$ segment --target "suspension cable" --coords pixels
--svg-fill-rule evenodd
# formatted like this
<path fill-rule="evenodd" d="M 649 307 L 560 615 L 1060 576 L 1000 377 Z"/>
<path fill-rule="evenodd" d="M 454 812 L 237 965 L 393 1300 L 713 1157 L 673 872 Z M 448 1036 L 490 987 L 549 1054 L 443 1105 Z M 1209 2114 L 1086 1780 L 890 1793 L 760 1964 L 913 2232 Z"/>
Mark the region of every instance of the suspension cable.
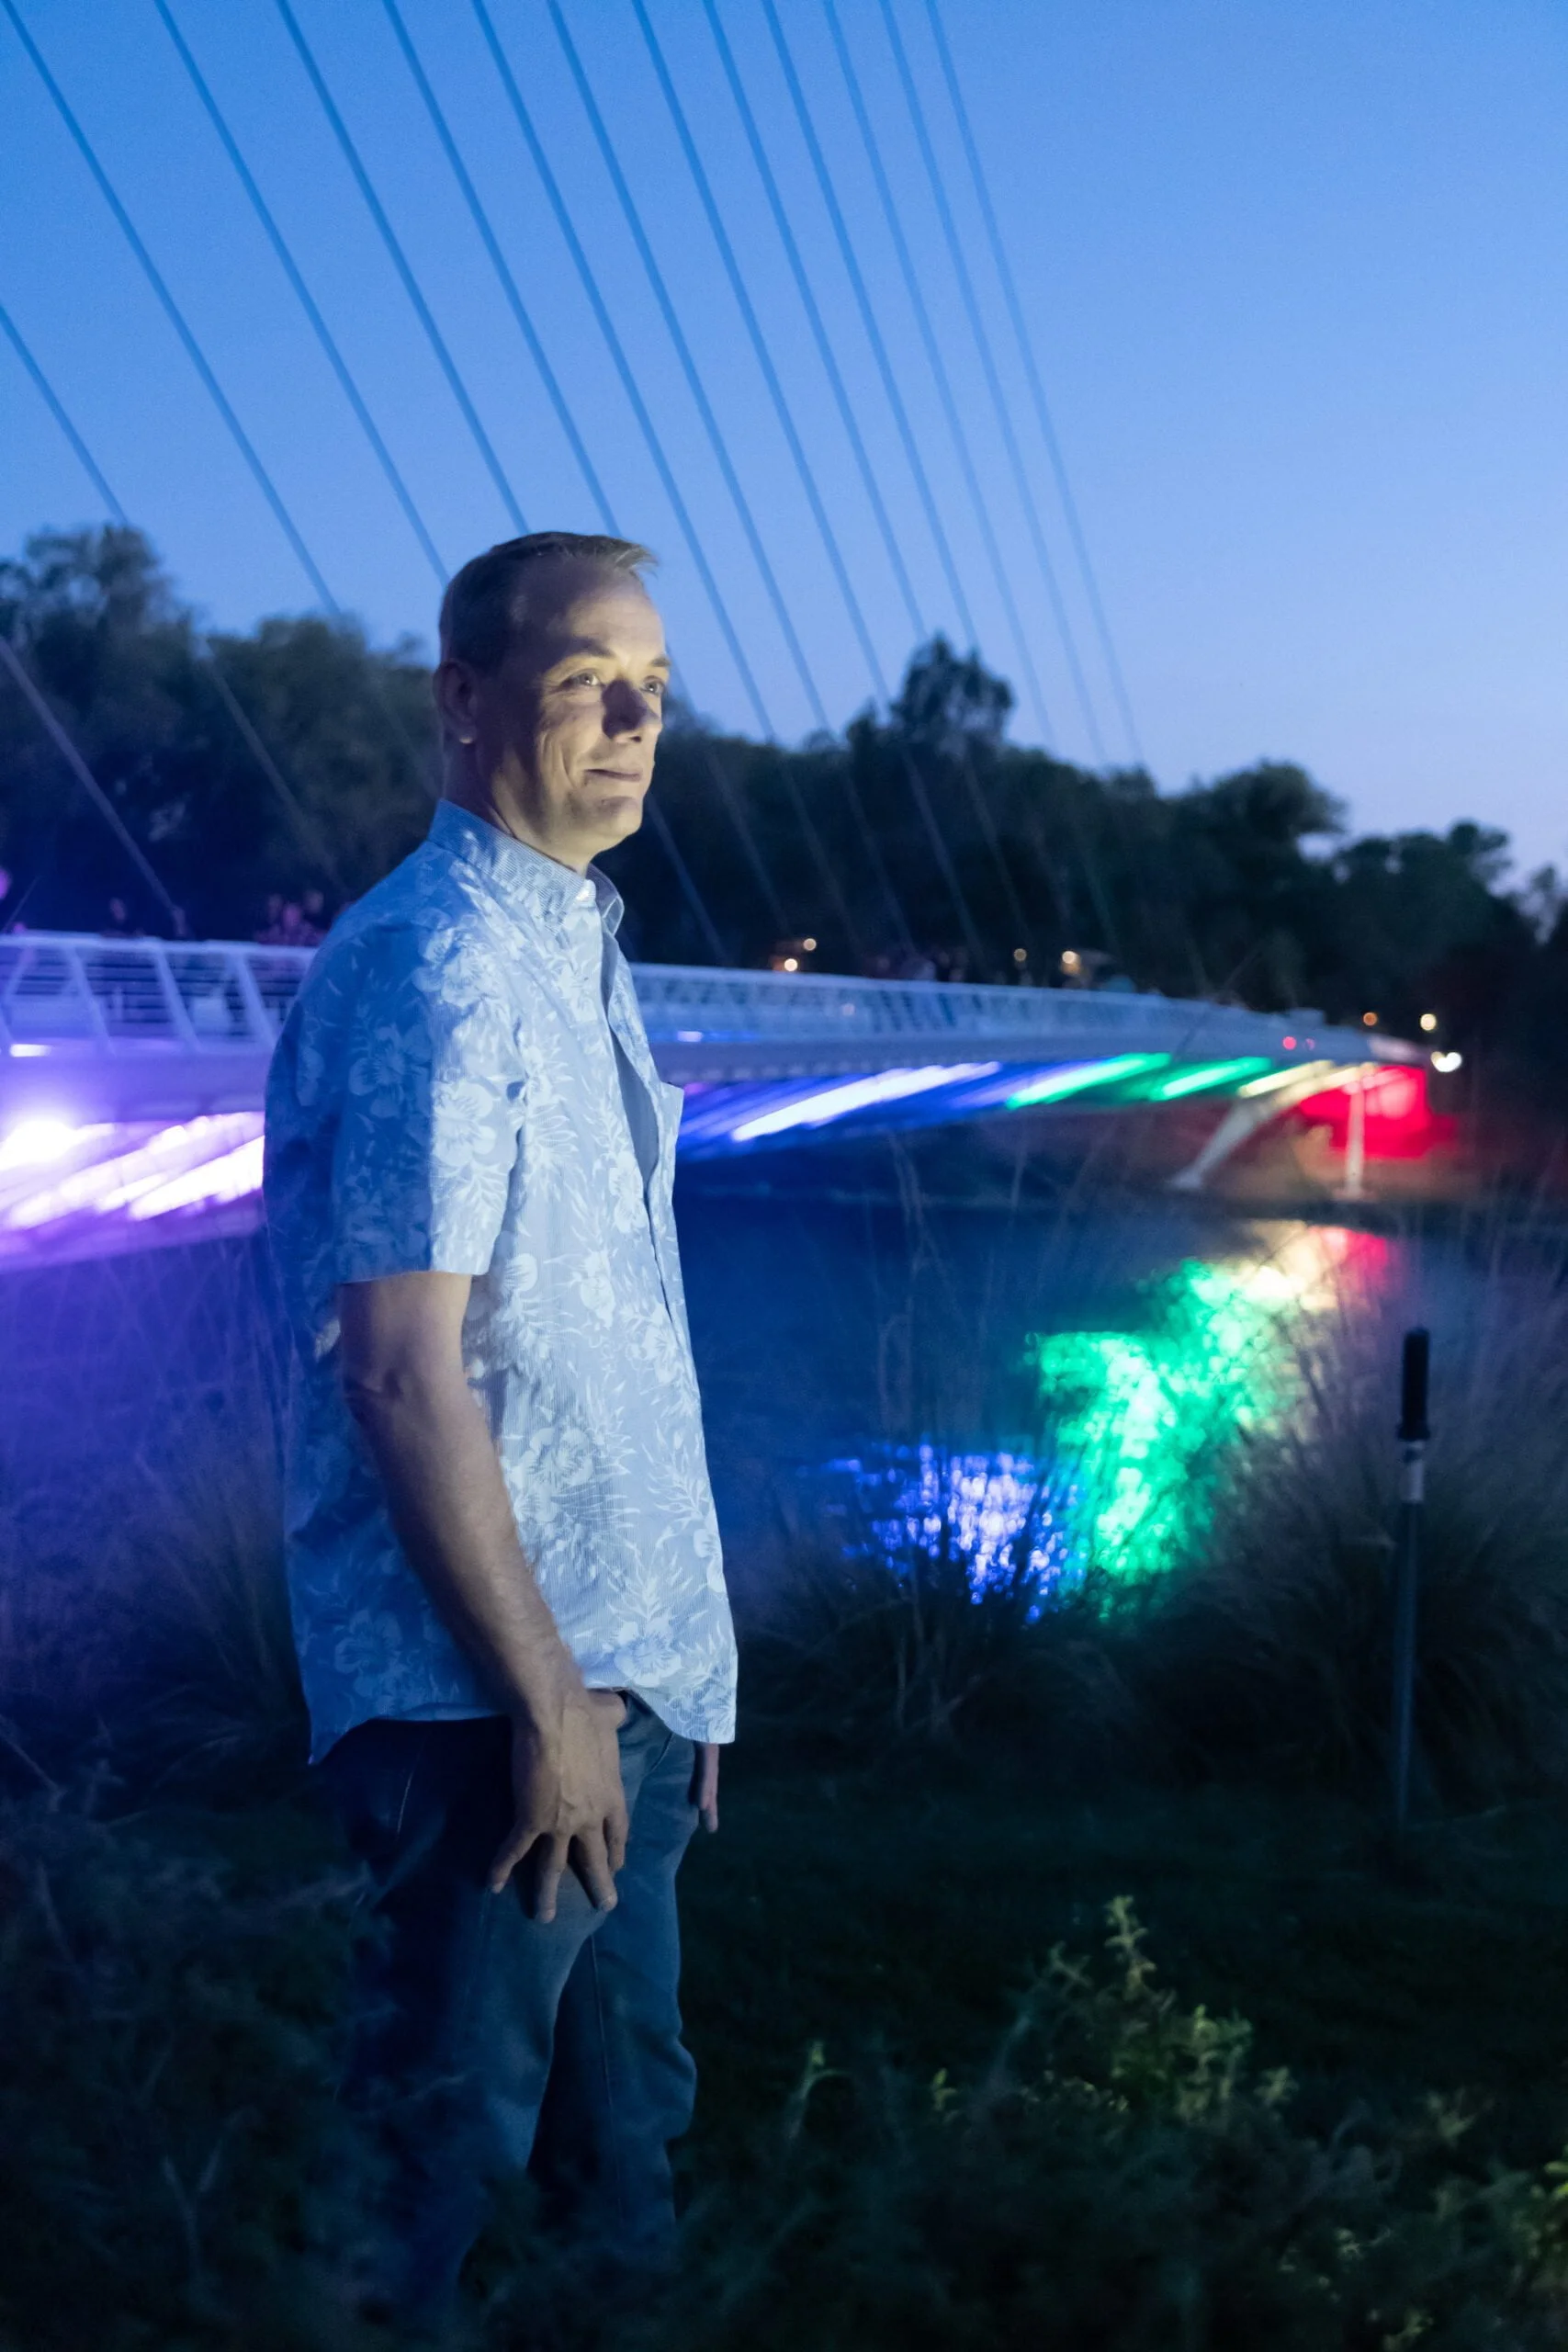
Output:
<path fill-rule="evenodd" d="M 976 192 L 988 243 L 1030 389 L 1039 426 L 1054 472 L 1059 496 L 1123 726 L 1137 765 L 1145 763 L 1128 694 L 1047 401 L 1035 356 L 944 28 L 938 0 L 925 0 L 933 38 Z"/>
<path fill-rule="evenodd" d="M 446 568 L 405 481 L 374 420 L 355 379 L 234 137 L 229 124 L 173 15 L 167 0 L 153 0 L 153 5 L 270 244 L 407 521 L 437 579 L 446 581 Z"/>
<path fill-rule="evenodd" d="M 510 106 L 572 260 L 608 351 L 758 724 L 766 737 L 773 732 L 765 705 L 693 520 L 603 295 L 484 0 L 471 0 L 479 25 Z M 758 846 L 742 805 L 722 763 L 710 757 L 709 764 L 751 871 L 781 934 L 788 923 L 769 868 Z"/>
<path fill-rule="evenodd" d="M 797 633 L 686 338 L 558 0 L 545 2 L 594 137 L 677 356 L 797 673 L 819 727 L 829 729 L 827 712 Z M 793 767 L 785 766 L 786 786 L 813 862 L 855 954 L 863 962 L 864 951 L 840 880 L 807 807 Z"/>
<path fill-rule="evenodd" d="M 605 528 L 615 535 L 616 526 L 604 489 L 478 191 L 395 0 L 383 0 L 386 14 L 451 170 L 482 242 L 495 275 Z"/>
<path fill-rule="evenodd" d="M 1106 765 L 1106 755 L 1095 709 L 1055 568 L 1048 552 L 1038 505 L 1022 457 L 963 243 L 959 237 L 919 93 L 910 69 L 907 51 L 889 0 L 879 0 L 884 24 L 975 345 L 981 362 L 1018 497 L 1030 534 L 1037 565 L 1052 610 L 1097 763 Z"/>
<path fill-rule="evenodd" d="M 325 874 L 341 894 L 344 886 L 328 842 L 237 698 L 225 674 L 209 635 L 193 628 L 193 641 L 237 730 L 280 800 L 308 854 L 318 859 Z M 54 420 L 116 522 L 128 530 L 133 527 L 128 514 L 42 368 L 9 314 L 0 305 L 0 326 L 8 337 Z"/>
<path fill-rule="evenodd" d="M 838 536 L 829 518 L 699 153 L 643 0 L 631 0 L 665 101 L 785 441 L 880 699 L 886 700 L 887 685 L 858 594 L 850 577 Z M 912 948 L 914 940 L 852 777 L 847 778 L 846 797 L 874 876 L 905 946 Z"/>
<path fill-rule="evenodd" d="M 795 114 L 893 418 L 961 625 L 971 644 L 977 642 L 977 632 L 873 305 L 773 0 L 761 0 L 762 11 L 770 29 Z"/>
<path fill-rule="evenodd" d="M 927 361 L 959 463 L 971 505 L 1042 731 L 1048 742 L 1054 735 L 1038 673 L 973 458 L 973 454 L 887 175 L 879 143 L 865 106 L 859 75 L 844 40 L 834 0 L 823 0 L 827 21 Z"/>
<path fill-rule="evenodd" d="M 1052 730 L 1036 667 L 1022 626 L 943 361 L 862 92 L 860 80 L 843 38 L 834 0 L 823 0 L 828 23 L 931 372 L 951 433 L 1042 730 L 1049 743 Z M 961 763 L 968 794 L 1018 931 L 1028 927 L 1011 869 L 1003 853 L 994 816 L 976 772 L 971 746 L 964 741 Z"/>
<path fill-rule="evenodd" d="M 704 9 L 730 93 L 849 444 L 918 643 L 927 638 L 927 625 L 855 413 L 739 68 L 714 0 L 703 0 Z M 921 778 L 912 773 L 908 746 L 899 744 L 916 808 L 973 953 L 978 935 Z"/>
<path fill-rule="evenodd" d="M 714 0 L 701 0 L 756 169 L 843 427 L 917 641 L 924 641 L 928 628 L 835 355 L 748 96 Z"/>
<path fill-rule="evenodd" d="M 14 0 L 0 0 L 6 15 L 192 364 L 321 602 L 333 615 L 342 613 L 318 565 L 171 291 L 103 166 L 92 144 L 20 16 Z"/>
<path fill-rule="evenodd" d="M 275 5 L 298 53 L 308 78 L 484 464 L 518 533 L 526 533 L 529 526 L 513 490 L 372 183 L 288 0 L 275 0 Z"/>
<path fill-rule="evenodd" d="M 74 742 L 22 662 L 9 639 L 0 631 L 0 661 L 28 701 L 39 721 L 82 786 L 94 808 L 113 832 L 141 876 L 166 910 L 177 937 L 185 933 L 185 915 L 135 840 Z"/>
<path fill-rule="evenodd" d="M 684 501 L 588 259 L 484 0 L 470 0 L 482 34 L 558 225 L 567 243 L 626 397 L 632 408 L 758 723 L 764 736 L 773 736 L 771 719 Z"/>
<path fill-rule="evenodd" d="M 130 517 L 101 469 L 9 312 L 0 304 L 0 326 L 82 467 L 114 520 L 124 527 L 131 528 Z"/>

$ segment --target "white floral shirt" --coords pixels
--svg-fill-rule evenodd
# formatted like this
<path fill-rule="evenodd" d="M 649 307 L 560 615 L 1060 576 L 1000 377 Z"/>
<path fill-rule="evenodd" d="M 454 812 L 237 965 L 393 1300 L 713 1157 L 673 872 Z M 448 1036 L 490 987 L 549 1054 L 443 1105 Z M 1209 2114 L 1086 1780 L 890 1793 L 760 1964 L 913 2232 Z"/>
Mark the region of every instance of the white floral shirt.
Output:
<path fill-rule="evenodd" d="M 463 1336 L 468 1379 L 489 1419 L 525 1555 L 588 1685 L 634 1690 L 671 1729 L 698 1741 L 733 1737 L 735 1654 L 678 1261 L 671 1194 L 682 1093 L 658 1078 L 616 933 L 621 901 L 603 876 L 581 877 L 446 801 L 425 842 L 348 913 L 317 954 L 276 1048 L 267 1090 L 265 1193 L 268 1225 L 297 1348 L 287 1486 L 290 1606 L 317 1756 L 364 1719 L 493 1714 L 496 1703 L 440 1619 L 392 1533 L 378 1474 L 342 1395 L 335 1297 L 337 1284 L 425 1269 L 474 1276 Z"/>

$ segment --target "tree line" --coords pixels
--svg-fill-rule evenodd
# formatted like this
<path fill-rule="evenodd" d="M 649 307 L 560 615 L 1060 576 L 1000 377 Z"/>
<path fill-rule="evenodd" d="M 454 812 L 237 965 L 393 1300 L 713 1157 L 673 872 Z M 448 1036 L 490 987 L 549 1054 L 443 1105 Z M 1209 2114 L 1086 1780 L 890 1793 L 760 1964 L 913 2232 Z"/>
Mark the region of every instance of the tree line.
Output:
<path fill-rule="evenodd" d="M 604 861 L 627 901 L 626 945 L 645 960 L 753 966 L 792 959 L 800 968 L 1049 984 L 1092 980 L 1358 1021 L 1367 1012 L 1403 1035 L 1435 1012 L 1443 1041 L 1525 1066 L 1568 1099 L 1568 921 L 1550 871 L 1511 888 L 1506 835 L 1483 823 L 1350 838 L 1341 807 L 1299 765 L 1271 759 L 1168 793 L 1139 769 L 1097 773 L 1005 740 L 1011 689 L 939 638 L 914 653 L 894 704 L 795 748 L 737 738 L 677 707 L 660 747 L 651 820 Z M 203 633 L 140 531 L 40 531 L 0 568 L 0 624 L 197 936 L 250 937 L 296 915 L 306 931 L 364 892 L 423 835 L 434 786 L 435 753 L 426 662 L 415 640 L 373 647 L 356 623 L 310 616 L 264 619 L 252 631 Z M 14 686 L 0 683 L 0 925 L 84 929 L 172 927 Z"/>

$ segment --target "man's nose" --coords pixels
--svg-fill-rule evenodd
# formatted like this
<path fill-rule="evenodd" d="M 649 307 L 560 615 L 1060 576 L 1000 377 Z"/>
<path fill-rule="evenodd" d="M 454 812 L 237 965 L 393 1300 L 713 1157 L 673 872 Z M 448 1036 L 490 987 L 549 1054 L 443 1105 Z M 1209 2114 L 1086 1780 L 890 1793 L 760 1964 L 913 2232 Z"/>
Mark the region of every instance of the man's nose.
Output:
<path fill-rule="evenodd" d="M 615 680 L 606 688 L 604 700 L 604 721 L 606 733 L 620 736 L 638 734 L 653 721 L 653 708 L 650 699 L 628 681 Z"/>

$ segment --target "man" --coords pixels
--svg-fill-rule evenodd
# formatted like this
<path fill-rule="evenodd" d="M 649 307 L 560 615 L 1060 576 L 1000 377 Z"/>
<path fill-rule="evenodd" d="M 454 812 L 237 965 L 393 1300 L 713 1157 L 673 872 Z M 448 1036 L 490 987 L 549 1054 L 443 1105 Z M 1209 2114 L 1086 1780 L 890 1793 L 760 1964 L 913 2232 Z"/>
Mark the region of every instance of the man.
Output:
<path fill-rule="evenodd" d="M 317 1759 L 375 1885 L 381 1931 L 364 1959 L 349 2091 L 386 2134 L 391 2178 L 381 2261 L 381 2299 L 405 2312 L 436 2312 L 450 2297 L 495 2180 L 530 2167 L 552 2212 L 629 2266 L 664 2258 L 674 2225 L 668 2144 L 689 2122 L 694 2071 L 681 2041 L 674 1873 L 699 1814 L 716 1826 L 716 1744 L 733 1737 L 734 1653 L 670 1205 L 681 1092 L 658 1080 L 616 934 L 621 902 L 590 859 L 636 830 L 650 779 L 670 665 L 640 546 L 554 532 L 506 542 L 467 564 L 446 591 L 436 684 L 445 788 L 427 842 L 340 921 L 312 966 L 276 1051 L 267 1100 L 267 1214 L 297 1347 L 288 1524 L 291 1606 Z"/>

